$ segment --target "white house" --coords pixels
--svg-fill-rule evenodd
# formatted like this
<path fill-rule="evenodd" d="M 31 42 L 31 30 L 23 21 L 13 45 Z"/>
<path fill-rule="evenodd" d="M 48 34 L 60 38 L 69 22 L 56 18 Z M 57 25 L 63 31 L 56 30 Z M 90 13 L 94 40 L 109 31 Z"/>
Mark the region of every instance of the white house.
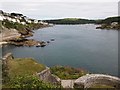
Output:
<path fill-rule="evenodd" d="M 26 22 L 31 23 L 33 22 L 29 19 L 26 19 Z"/>
<path fill-rule="evenodd" d="M 21 20 L 17 19 L 17 22 L 20 23 L 20 21 Z"/>
<path fill-rule="evenodd" d="M 25 25 L 26 23 L 25 22 L 21 22 L 21 24 Z"/>
<path fill-rule="evenodd" d="M 12 21 L 12 18 L 8 17 L 5 18 L 9 21 Z"/>
<path fill-rule="evenodd" d="M 4 16 L 0 16 L 4 19 L 3 20 L 7 18 Z"/>
<path fill-rule="evenodd" d="M 45 22 L 42 24 L 47 25 L 49 24 Z"/>
<path fill-rule="evenodd" d="M 13 18 L 12 17 L 12 22 L 17 22 L 17 20 Z"/>
<path fill-rule="evenodd" d="M 38 23 L 38 19 L 37 21 L 35 18 L 34 23 Z"/>
<path fill-rule="evenodd" d="M 31 20 L 27 20 L 28 23 L 32 23 L 32 21 Z"/>

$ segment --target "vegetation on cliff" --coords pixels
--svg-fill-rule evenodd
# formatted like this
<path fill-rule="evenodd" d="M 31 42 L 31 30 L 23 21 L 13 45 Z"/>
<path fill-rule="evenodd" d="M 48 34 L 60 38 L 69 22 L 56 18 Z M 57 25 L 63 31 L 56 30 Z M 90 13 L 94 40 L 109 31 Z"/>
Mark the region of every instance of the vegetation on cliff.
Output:
<path fill-rule="evenodd" d="M 53 89 L 57 88 L 61 88 L 58 86 L 54 85 L 50 83 L 45 82 L 39 79 L 40 78 L 34 75 L 29 75 L 25 74 L 27 75 L 18 76 L 11 78 L 8 83 L 4 84 L 3 85 L 3 89 L 9 88 L 14 89 L 12 88 L 22 90 L 24 89 L 29 90 L 34 90 L 32 89 L 39 90 L 47 90 L 55 88 Z"/>
<path fill-rule="evenodd" d="M 38 29 L 46 26 L 43 25 L 38 23 L 28 23 L 24 25 L 20 23 L 6 20 L 3 20 L 2 23 L 3 26 L 9 29 L 14 29 L 18 30 L 18 31 L 21 35 L 28 36 L 32 36 L 33 31 L 32 30 Z M 4 29 L 3 30 L 4 32 Z"/>
<path fill-rule="evenodd" d="M 67 66 L 53 66 L 55 67 L 51 67 L 51 73 L 57 75 L 59 78 L 64 79 L 76 79 L 88 73 L 87 71 L 79 68 L 75 68 Z"/>
<path fill-rule="evenodd" d="M 96 23 L 99 24 L 110 24 L 114 22 L 119 22 L 120 20 L 120 16 L 116 17 L 109 17 L 105 19 L 101 20 L 97 20 Z"/>
<path fill-rule="evenodd" d="M 14 59 L 7 60 L 6 64 L 7 62 L 6 66 L 3 66 L 3 89 L 8 88 L 23 89 L 42 89 L 47 90 L 51 88 L 60 88 L 57 86 L 53 85 L 53 84 L 42 81 L 40 79 L 36 74 L 36 73 L 40 72 L 46 68 L 43 64 L 37 63 L 34 59 L 30 58 L 12 58 Z"/>

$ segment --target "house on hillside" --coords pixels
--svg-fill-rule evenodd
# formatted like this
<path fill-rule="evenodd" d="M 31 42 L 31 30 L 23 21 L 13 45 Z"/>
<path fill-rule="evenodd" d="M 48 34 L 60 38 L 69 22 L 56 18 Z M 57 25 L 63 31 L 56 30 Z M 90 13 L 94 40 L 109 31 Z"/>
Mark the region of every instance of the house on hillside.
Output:
<path fill-rule="evenodd" d="M 34 19 L 34 23 L 38 23 L 38 20 Z"/>

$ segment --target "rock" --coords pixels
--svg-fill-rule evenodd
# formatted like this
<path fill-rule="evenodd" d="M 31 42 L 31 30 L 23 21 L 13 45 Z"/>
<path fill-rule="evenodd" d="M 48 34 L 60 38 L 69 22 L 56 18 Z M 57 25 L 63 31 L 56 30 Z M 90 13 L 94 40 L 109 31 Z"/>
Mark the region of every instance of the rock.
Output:
<path fill-rule="evenodd" d="M 96 29 L 102 29 L 102 27 L 96 27 Z"/>
<path fill-rule="evenodd" d="M 52 74 L 50 70 L 50 68 L 46 67 L 46 69 L 41 72 L 37 73 L 37 74 L 42 81 L 43 79 L 43 81 L 51 83 L 55 85 L 59 85 L 61 83 L 61 79 L 55 75 Z"/>
<path fill-rule="evenodd" d="M 47 43 L 50 43 L 50 41 L 47 41 Z"/>
<path fill-rule="evenodd" d="M 105 29 L 110 30 L 111 29 L 116 30 L 120 30 L 120 24 L 116 23 L 118 22 L 114 22 L 110 24 L 102 24 L 99 26 L 95 28 L 98 29 Z"/>
<path fill-rule="evenodd" d="M 45 47 L 46 45 L 47 44 L 43 41 L 39 42 L 36 46 L 37 47 Z"/>
<path fill-rule="evenodd" d="M 44 43 L 40 45 L 42 46 L 40 47 L 45 47 L 47 45 Z"/>
<path fill-rule="evenodd" d="M 43 41 L 38 41 L 31 39 L 23 39 L 19 40 L 13 40 L 7 41 L 11 44 L 17 46 L 25 46 L 32 47 L 30 46 L 42 47 L 46 46 L 46 43 Z"/>
<path fill-rule="evenodd" d="M 55 41 L 55 39 L 51 39 L 51 41 Z"/>

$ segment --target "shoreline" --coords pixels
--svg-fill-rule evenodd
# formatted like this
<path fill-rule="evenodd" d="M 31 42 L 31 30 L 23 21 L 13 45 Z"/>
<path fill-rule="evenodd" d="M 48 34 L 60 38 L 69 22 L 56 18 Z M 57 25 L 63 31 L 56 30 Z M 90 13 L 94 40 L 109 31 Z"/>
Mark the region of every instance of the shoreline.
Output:
<path fill-rule="evenodd" d="M 31 32 L 25 35 L 23 35 L 19 33 L 18 34 L 17 30 L 15 34 L 11 33 L 11 35 L 7 36 L 6 37 L 7 34 L 8 33 L 10 32 L 5 32 L 6 35 L 5 35 L 1 34 L 2 39 L 0 43 L 0 47 L 2 47 L 2 45 L 7 44 L 9 44 L 17 46 L 27 46 L 32 47 L 30 46 L 42 47 L 46 46 L 48 42 L 42 41 L 38 41 L 34 39 L 27 39 L 28 37 L 32 37 L 33 35 L 33 31 L 38 30 L 42 28 L 52 27 L 52 25 L 42 25 L 44 26 L 40 26 L 40 27 L 35 29 L 33 26 L 33 29 L 29 31 L 28 29 L 28 32 Z M 11 30 L 13 29 L 8 29 Z"/>
<path fill-rule="evenodd" d="M 1 42 L 0 43 L 0 48 L 4 45 L 9 43 L 4 41 L 3 41 Z"/>

